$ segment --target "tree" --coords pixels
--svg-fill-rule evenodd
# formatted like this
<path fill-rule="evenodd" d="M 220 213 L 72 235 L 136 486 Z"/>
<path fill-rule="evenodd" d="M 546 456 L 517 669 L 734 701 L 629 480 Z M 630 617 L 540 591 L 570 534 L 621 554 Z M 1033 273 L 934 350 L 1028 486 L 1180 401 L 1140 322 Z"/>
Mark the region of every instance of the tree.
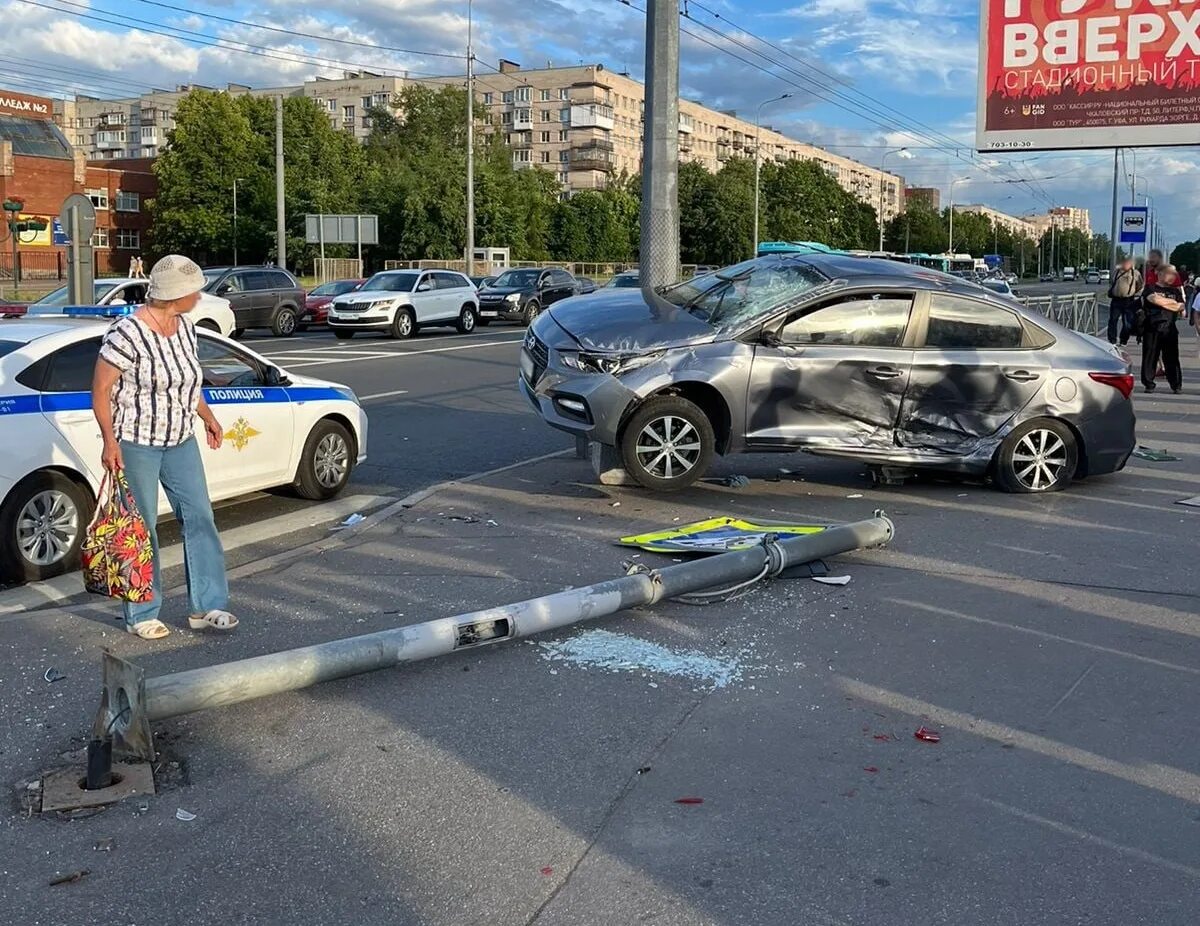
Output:
<path fill-rule="evenodd" d="M 146 249 L 152 257 L 174 252 L 189 254 L 201 261 L 232 258 L 233 237 L 233 186 L 235 179 L 246 178 L 238 192 L 255 190 L 269 179 L 262 159 L 263 140 L 256 136 L 243 108 L 228 94 L 196 89 L 179 101 L 175 127 L 168 134 L 168 146 L 153 166 L 159 190 L 148 206 L 153 221 Z M 243 231 L 239 214 L 239 238 Z M 244 204 L 239 198 L 239 213 Z"/>
<path fill-rule="evenodd" d="M 1176 266 L 1186 268 L 1194 272 L 1200 268 L 1200 239 L 1182 243 L 1173 249 L 1170 256 L 1170 262 Z"/>
<path fill-rule="evenodd" d="M 890 220 L 885 227 L 885 250 L 901 253 L 941 253 L 945 250 L 948 237 L 946 214 L 937 212 L 921 203 L 912 203 L 906 211 Z"/>

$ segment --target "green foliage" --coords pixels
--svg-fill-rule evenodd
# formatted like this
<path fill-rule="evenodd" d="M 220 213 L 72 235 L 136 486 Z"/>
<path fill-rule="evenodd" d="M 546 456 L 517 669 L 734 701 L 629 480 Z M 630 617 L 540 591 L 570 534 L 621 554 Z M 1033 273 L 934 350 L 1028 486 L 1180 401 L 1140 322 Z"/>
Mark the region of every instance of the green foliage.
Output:
<path fill-rule="evenodd" d="M 1175 247 L 1170 254 L 1170 262 L 1177 267 L 1185 267 L 1194 272 L 1200 268 L 1200 239 L 1192 241 L 1185 242 Z"/>

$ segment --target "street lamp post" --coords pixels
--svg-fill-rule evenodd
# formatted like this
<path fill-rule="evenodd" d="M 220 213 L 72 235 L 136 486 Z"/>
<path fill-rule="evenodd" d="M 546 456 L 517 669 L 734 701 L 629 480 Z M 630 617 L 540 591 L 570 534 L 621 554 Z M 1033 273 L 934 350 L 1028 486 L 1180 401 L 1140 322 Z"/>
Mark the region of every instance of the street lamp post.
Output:
<path fill-rule="evenodd" d="M 957 183 L 966 181 L 971 179 L 969 176 L 957 178 L 951 180 L 949 190 L 949 233 L 947 254 L 953 254 L 954 212 L 954 188 Z"/>
<path fill-rule="evenodd" d="M 755 124 L 756 131 L 755 144 L 754 204 L 753 237 L 751 257 L 756 256 L 759 243 L 759 217 L 761 150 L 761 114 L 763 107 L 769 104 L 791 98 L 795 94 L 787 92 L 757 104 Z"/>
<path fill-rule="evenodd" d="M 245 182 L 245 178 L 235 178 L 233 182 L 233 263 L 236 267 L 239 263 L 238 254 L 239 256 L 238 219 L 238 182 Z"/>
<path fill-rule="evenodd" d="M 887 157 L 893 154 L 906 155 L 911 157 L 906 146 L 884 152 L 881 158 L 880 167 L 880 177 L 879 210 L 878 216 L 879 222 L 879 242 L 878 249 L 881 253 L 884 248 L 884 200 L 885 178 L 884 169 Z"/>

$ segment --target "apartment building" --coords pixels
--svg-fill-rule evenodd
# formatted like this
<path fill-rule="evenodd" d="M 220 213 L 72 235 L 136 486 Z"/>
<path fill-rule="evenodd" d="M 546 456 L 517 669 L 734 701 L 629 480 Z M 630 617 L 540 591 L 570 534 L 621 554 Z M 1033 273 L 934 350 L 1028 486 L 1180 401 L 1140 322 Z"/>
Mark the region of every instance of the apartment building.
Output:
<path fill-rule="evenodd" d="M 1053 227 L 1058 230 L 1071 229 L 1078 230 L 1089 236 L 1092 234 L 1089 209 L 1084 208 L 1065 206 L 1051 208 L 1044 214 L 1027 216 L 1026 220 L 1035 226 L 1038 238 Z"/>
<path fill-rule="evenodd" d="M 173 128 L 179 101 L 194 89 L 214 90 L 218 88 L 197 85 L 182 85 L 173 90 L 157 90 L 135 97 L 110 100 L 82 97 L 54 101 L 54 118 L 75 149 L 89 160 L 110 160 L 132 158 L 155 158 L 166 144 L 168 131 Z M 222 90 L 232 95 L 307 97 L 314 99 L 328 113 L 331 125 L 336 129 L 353 133 L 360 140 L 365 139 L 370 131 L 369 109 L 381 106 L 392 108 L 400 91 L 410 81 L 401 77 L 364 72 L 346 72 L 339 79 L 317 78 L 303 84 L 268 88 L 254 88 L 239 84 L 229 84 Z"/>
<path fill-rule="evenodd" d="M 1026 219 L 1010 215 L 982 204 L 955 204 L 953 208 L 957 214 L 970 213 L 982 215 L 989 219 L 993 225 L 1005 229 L 1015 236 L 1029 238 L 1036 241 L 1039 237 L 1039 232 L 1036 225 Z"/>
<path fill-rule="evenodd" d="M 500 73 L 479 74 L 476 85 L 477 100 L 489 110 L 489 129 L 503 133 L 513 151 L 514 167 L 538 167 L 554 172 L 566 192 L 603 188 L 615 174 L 641 172 L 645 89 L 642 83 L 598 64 L 559 68 L 524 69 L 512 62 L 500 61 Z M 882 187 L 884 217 L 889 219 L 903 210 L 904 179 L 786 136 L 767 127 L 761 129 L 732 112 L 720 112 L 693 101 L 681 100 L 678 131 L 680 161 L 698 163 L 715 172 L 732 157 L 754 157 L 757 139 L 763 161 L 815 160 L 845 189 L 878 209 Z M 462 76 L 422 82 L 462 85 Z"/>
<path fill-rule="evenodd" d="M 565 193 L 604 187 L 615 175 L 640 173 L 643 139 L 644 85 L 627 75 L 614 73 L 600 64 L 561 68 L 522 69 L 518 64 L 502 60 L 499 72 L 478 75 L 476 98 L 488 111 L 488 129 L 504 134 L 517 168 L 536 167 L 554 172 Z M 732 157 L 754 157 L 757 141 L 764 161 L 814 160 L 845 189 L 877 209 L 882 195 L 884 218 L 889 219 L 904 210 L 904 178 L 833 153 L 738 117 L 735 112 L 720 112 L 693 101 L 680 100 L 679 135 L 680 161 L 699 163 L 714 172 Z M 155 157 L 165 143 L 180 100 L 196 86 L 183 86 L 119 100 L 83 98 L 55 103 L 55 117 L 73 145 L 90 160 Z M 332 126 L 365 140 L 370 130 L 369 109 L 380 105 L 394 108 L 398 95 L 410 82 L 436 86 L 464 86 L 465 76 L 420 79 L 361 71 L 343 73 L 342 78 L 317 78 L 300 85 L 266 88 L 230 84 L 224 89 L 232 95 L 307 97 L 316 100 L 328 114 Z"/>
<path fill-rule="evenodd" d="M 941 212 L 941 193 L 938 187 L 908 187 L 905 191 L 905 202 L 910 206 L 916 206 L 936 212 Z"/>

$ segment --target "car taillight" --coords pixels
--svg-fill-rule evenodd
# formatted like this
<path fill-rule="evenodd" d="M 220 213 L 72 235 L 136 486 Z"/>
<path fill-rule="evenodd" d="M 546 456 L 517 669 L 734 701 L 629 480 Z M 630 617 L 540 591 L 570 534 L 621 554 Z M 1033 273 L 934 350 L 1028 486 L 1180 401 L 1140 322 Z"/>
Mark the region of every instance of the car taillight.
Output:
<path fill-rule="evenodd" d="M 1095 381 L 1115 388 L 1127 399 L 1131 396 L 1135 382 L 1133 375 L 1127 373 L 1125 374 L 1092 372 L 1088 376 Z"/>

